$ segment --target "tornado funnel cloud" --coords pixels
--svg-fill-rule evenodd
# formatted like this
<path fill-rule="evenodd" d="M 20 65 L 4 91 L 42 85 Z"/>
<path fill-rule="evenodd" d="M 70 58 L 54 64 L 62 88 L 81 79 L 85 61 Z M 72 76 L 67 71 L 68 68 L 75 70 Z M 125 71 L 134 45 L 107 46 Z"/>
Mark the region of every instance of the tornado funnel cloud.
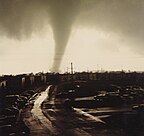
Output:
<path fill-rule="evenodd" d="M 55 53 L 53 63 L 52 71 L 55 72 L 59 72 L 60 65 L 65 51 L 66 47 L 69 37 L 71 30 L 71 26 L 69 23 L 69 26 L 57 27 L 55 26 L 53 30 L 55 42 Z M 55 29 L 56 28 L 58 29 Z"/>
<path fill-rule="evenodd" d="M 59 0 L 54 0 L 51 4 L 50 8 L 51 24 L 53 32 L 54 39 L 55 43 L 55 52 L 53 61 L 53 65 L 51 69 L 51 71 L 55 72 L 59 72 L 60 67 L 66 48 L 66 46 L 68 42 L 71 31 L 72 25 L 78 12 L 79 1 L 76 2 L 72 0 L 63 0 L 57 1 Z"/>

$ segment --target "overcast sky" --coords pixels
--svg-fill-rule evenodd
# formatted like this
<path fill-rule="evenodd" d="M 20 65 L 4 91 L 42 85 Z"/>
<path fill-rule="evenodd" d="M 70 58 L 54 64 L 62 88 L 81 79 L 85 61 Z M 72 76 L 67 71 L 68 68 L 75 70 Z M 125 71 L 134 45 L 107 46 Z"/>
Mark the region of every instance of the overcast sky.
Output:
<path fill-rule="evenodd" d="M 70 69 L 70 63 L 73 62 L 75 71 L 108 70 L 121 70 L 144 71 L 144 16 L 144 0 L 69 0 L 0 0 L 0 75 L 5 74 L 15 74 L 35 72 L 39 72 L 43 71 L 46 72 L 50 70 L 65 72 Z"/>

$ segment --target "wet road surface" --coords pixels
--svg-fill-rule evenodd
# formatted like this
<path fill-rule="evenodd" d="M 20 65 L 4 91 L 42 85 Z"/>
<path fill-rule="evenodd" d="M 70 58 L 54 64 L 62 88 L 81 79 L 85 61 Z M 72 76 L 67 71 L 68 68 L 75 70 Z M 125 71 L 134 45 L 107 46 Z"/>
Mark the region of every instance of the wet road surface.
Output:
<path fill-rule="evenodd" d="M 39 120 L 41 124 L 42 125 L 46 127 L 51 133 L 55 134 L 57 130 L 56 129 L 52 124 L 52 122 L 47 119 L 43 113 L 41 107 L 42 102 L 48 97 L 48 93 L 50 86 L 43 92 L 42 92 L 38 98 L 34 103 L 34 105 L 31 111 L 31 112 L 35 119 Z"/>
<path fill-rule="evenodd" d="M 84 126 L 90 125 L 89 122 L 94 123 L 100 122 L 102 121 L 89 119 L 90 118 L 86 115 L 82 115 L 85 113 L 77 109 L 73 112 L 69 111 L 67 111 L 60 106 L 61 105 L 61 101 L 53 99 L 52 97 L 51 101 L 46 100 L 48 97 L 47 93 L 48 94 L 50 87 L 50 86 L 45 90 L 47 91 L 42 92 L 36 100 L 33 106 L 30 106 L 26 109 L 24 117 L 24 120 L 26 124 L 30 129 L 30 136 L 40 136 L 38 135 L 47 136 L 68 136 L 66 135 L 73 136 L 91 136 L 91 135 L 83 129 L 83 125 Z M 45 102 L 43 106 L 43 109 L 41 109 L 41 104 L 42 104 L 45 99 Z M 49 104 L 52 105 L 51 108 L 49 108 L 45 107 Z"/>
<path fill-rule="evenodd" d="M 35 99 L 34 105 L 30 105 L 29 107 L 25 109 L 24 120 L 26 124 L 30 129 L 30 136 L 117 136 L 128 136 L 122 129 L 112 128 L 108 128 L 105 123 L 101 119 L 94 115 L 94 116 L 88 112 L 84 110 L 76 108 L 74 111 L 69 111 L 64 108 L 62 104 L 64 100 L 60 99 L 57 99 L 53 97 L 49 100 L 48 96 L 50 89 L 50 85 L 45 91 L 40 94 L 36 100 Z M 53 89 L 53 93 L 56 93 L 57 88 L 56 87 Z M 99 109 L 100 110 L 95 110 L 97 111 L 101 110 Z M 102 110 L 107 110 L 105 109 L 104 109 Z"/>

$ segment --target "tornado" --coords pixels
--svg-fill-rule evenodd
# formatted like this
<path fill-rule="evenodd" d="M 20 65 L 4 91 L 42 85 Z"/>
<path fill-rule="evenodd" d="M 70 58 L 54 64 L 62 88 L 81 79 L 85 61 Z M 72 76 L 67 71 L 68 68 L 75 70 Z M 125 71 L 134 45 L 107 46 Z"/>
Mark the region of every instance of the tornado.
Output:
<path fill-rule="evenodd" d="M 78 15 L 79 4 L 80 6 L 80 2 L 79 0 L 75 1 L 71 0 L 53 0 L 51 3 L 50 10 L 51 24 L 53 32 L 53 35 L 55 43 L 55 49 L 52 68 L 51 69 L 52 72 L 59 72 L 61 63 L 66 49 L 66 46 L 68 42 L 71 31 L 72 25 L 74 23 L 77 13 Z"/>
<path fill-rule="evenodd" d="M 4 35 L 7 37 L 16 39 L 21 40 L 23 40 L 23 38 L 27 38 L 31 37 L 32 34 L 41 31 L 45 28 L 46 25 L 51 25 L 53 33 L 53 35 L 55 43 L 55 52 L 53 60 L 53 64 L 51 70 L 51 71 L 55 72 L 59 72 L 59 70 L 66 47 L 71 31 L 71 29 L 79 10 L 80 0 L 25 0 L 21 1 L 15 0 L 0 0 L 0 35 Z"/>
<path fill-rule="evenodd" d="M 126 46 L 134 52 L 143 56 L 144 52 L 144 45 L 143 47 L 144 40 L 143 35 L 144 37 L 144 16 L 143 18 L 144 12 L 144 0 L 110 0 L 112 1 L 104 0 L 0 0 L 0 39 L 6 38 L 15 40 L 24 41 L 31 38 L 34 35 L 39 35 L 42 33 L 49 32 L 49 26 L 51 26 L 53 32 L 53 36 L 55 43 L 55 49 L 53 59 L 53 63 L 51 69 L 48 67 L 52 72 L 59 72 L 60 68 L 65 52 L 67 45 L 71 32 L 73 26 L 91 29 L 109 34 L 115 35 L 119 41 L 118 46 Z M 2 47 L 4 46 L 0 42 L 0 51 L 3 51 Z M 10 44 L 3 48 L 6 49 L 12 44 Z M 43 45 L 38 45 L 42 47 L 43 49 Z"/>

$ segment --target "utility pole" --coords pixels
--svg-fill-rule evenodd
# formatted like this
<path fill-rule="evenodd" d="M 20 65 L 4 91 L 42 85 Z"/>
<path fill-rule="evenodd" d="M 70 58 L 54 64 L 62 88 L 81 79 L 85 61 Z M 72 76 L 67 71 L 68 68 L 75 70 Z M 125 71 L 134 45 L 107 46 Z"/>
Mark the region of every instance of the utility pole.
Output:
<path fill-rule="evenodd" d="M 71 61 L 71 74 L 72 86 L 74 90 L 74 83 L 73 70 L 73 63 Z"/>
<path fill-rule="evenodd" d="M 73 63 L 71 61 L 71 73 L 73 76 Z"/>

